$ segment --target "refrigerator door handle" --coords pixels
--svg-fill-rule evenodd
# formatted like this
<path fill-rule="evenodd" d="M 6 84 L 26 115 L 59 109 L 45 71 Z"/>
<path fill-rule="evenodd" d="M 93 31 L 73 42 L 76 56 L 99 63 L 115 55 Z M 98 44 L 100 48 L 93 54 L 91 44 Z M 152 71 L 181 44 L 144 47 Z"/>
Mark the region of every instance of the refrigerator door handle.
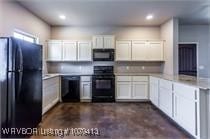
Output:
<path fill-rule="evenodd" d="M 17 75 L 18 73 L 18 77 L 17 82 L 18 80 L 17 85 L 17 94 L 14 96 L 16 96 L 16 100 L 20 100 L 17 98 L 19 98 L 21 91 L 22 86 L 21 88 L 22 84 L 22 82 L 23 72 L 22 71 L 18 71 Z"/>
<path fill-rule="evenodd" d="M 21 46 L 18 45 L 17 48 L 16 55 L 15 60 L 16 58 L 16 64 L 17 68 L 15 69 L 19 72 L 22 72 L 23 70 L 23 57 L 22 53 Z"/>

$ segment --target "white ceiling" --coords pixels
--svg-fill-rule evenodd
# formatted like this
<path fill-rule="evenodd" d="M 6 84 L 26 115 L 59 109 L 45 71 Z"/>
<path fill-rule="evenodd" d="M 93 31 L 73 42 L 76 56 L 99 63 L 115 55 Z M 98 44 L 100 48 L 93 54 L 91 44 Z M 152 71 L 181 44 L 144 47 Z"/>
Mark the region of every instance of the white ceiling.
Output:
<path fill-rule="evenodd" d="M 16 0 L 23 6 L 48 23 L 53 26 L 101 26 L 99 25 L 108 26 L 149 26 L 158 26 L 160 25 L 172 17 L 176 17 L 180 18 L 181 23 L 186 24 L 210 24 L 210 2 L 207 0 Z M 146 21 L 145 16 L 150 13 L 154 14 L 154 19 L 151 21 Z M 61 14 L 66 15 L 66 20 L 61 20 L 57 17 Z"/>

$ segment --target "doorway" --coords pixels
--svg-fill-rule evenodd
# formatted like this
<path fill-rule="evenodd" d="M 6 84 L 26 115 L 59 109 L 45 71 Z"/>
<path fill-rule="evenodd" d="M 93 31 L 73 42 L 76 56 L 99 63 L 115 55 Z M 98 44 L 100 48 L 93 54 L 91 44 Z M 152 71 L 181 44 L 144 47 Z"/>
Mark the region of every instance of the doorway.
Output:
<path fill-rule="evenodd" d="M 180 43 L 179 46 L 179 74 L 185 75 L 196 76 L 197 76 L 197 44 L 195 43 Z"/>

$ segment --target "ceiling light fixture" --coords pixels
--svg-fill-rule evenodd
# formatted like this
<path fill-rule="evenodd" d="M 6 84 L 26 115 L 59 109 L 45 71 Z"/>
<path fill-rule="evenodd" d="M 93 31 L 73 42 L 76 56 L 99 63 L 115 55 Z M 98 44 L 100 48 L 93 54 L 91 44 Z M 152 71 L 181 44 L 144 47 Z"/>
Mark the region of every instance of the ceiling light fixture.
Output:
<path fill-rule="evenodd" d="M 152 20 L 154 18 L 152 14 L 148 14 L 146 17 L 147 20 Z"/>
<path fill-rule="evenodd" d="M 64 15 L 59 15 L 59 18 L 63 20 L 67 19 L 66 18 L 66 16 Z"/>

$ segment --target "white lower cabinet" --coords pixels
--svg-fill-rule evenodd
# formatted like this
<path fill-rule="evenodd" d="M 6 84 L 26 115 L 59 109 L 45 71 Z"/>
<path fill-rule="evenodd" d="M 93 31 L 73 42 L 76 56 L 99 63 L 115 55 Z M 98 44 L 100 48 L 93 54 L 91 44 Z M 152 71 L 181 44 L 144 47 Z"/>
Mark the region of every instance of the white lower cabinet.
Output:
<path fill-rule="evenodd" d="M 42 114 L 46 113 L 49 109 L 53 107 L 59 100 L 60 90 L 60 81 L 59 77 L 54 77 L 47 79 L 43 80 L 43 97 L 42 110 Z"/>
<path fill-rule="evenodd" d="M 80 98 L 82 101 L 85 100 L 91 100 L 91 93 L 92 95 L 91 90 L 91 76 L 81 76 L 80 91 Z"/>
<path fill-rule="evenodd" d="M 148 77 L 146 76 L 117 76 L 117 94 L 116 96 L 117 100 L 124 100 L 122 99 L 129 100 L 143 100 L 148 99 Z"/>
<path fill-rule="evenodd" d="M 160 109 L 164 112 L 169 116 L 172 118 L 172 114 L 173 108 L 172 109 L 173 105 L 172 107 L 173 101 L 173 96 L 172 89 L 173 83 L 170 81 L 165 80 L 161 79 L 160 78 L 159 85 L 159 105 Z"/>
<path fill-rule="evenodd" d="M 199 107 L 199 91 L 198 89 L 193 87 L 187 86 L 177 83 L 175 83 L 174 86 L 174 117 L 175 121 L 179 124 L 186 130 L 194 136 L 196 137 L 197 136 L 200 134 L 199 129 Z"/>
<path fill-rule="evenodd" d="M 150 95 L 149 93 L 150 100 L 154 105 L 158 107 L 159 105 L 159 79 L 154 77 L 150 77 L 150 85 L 149 83 L 150 89 Z"/>
<path fill-rule="evenodd" d="M 201 138 L 200 133 L 201 135 L 200 126 L 200 97 L 199 90 L 198 88 L 189 86 L 184 84 L 153 77 L 150 77 L 150 99 L 153 104 L 154 104 L 162 111 L 172 119 L 179 125 L 193 136 L 196 138 Z"/>
<path fill-rule="evenodd" d="M 116 98 L 119 99 L 131 99 L 132 98 L 132 94 L 131 89 L 132 91 L 131 87 L 131 85 L 132 87 L 131 82 L 127 81 L 118 81 L 117 84 L 117 93 Z"/>
<path fill-rule="evenodd" d="M 135 99 L 148 99 L 148 83 L 146 82 L 133 82 L 132 85 L 132 98 Z"/>

